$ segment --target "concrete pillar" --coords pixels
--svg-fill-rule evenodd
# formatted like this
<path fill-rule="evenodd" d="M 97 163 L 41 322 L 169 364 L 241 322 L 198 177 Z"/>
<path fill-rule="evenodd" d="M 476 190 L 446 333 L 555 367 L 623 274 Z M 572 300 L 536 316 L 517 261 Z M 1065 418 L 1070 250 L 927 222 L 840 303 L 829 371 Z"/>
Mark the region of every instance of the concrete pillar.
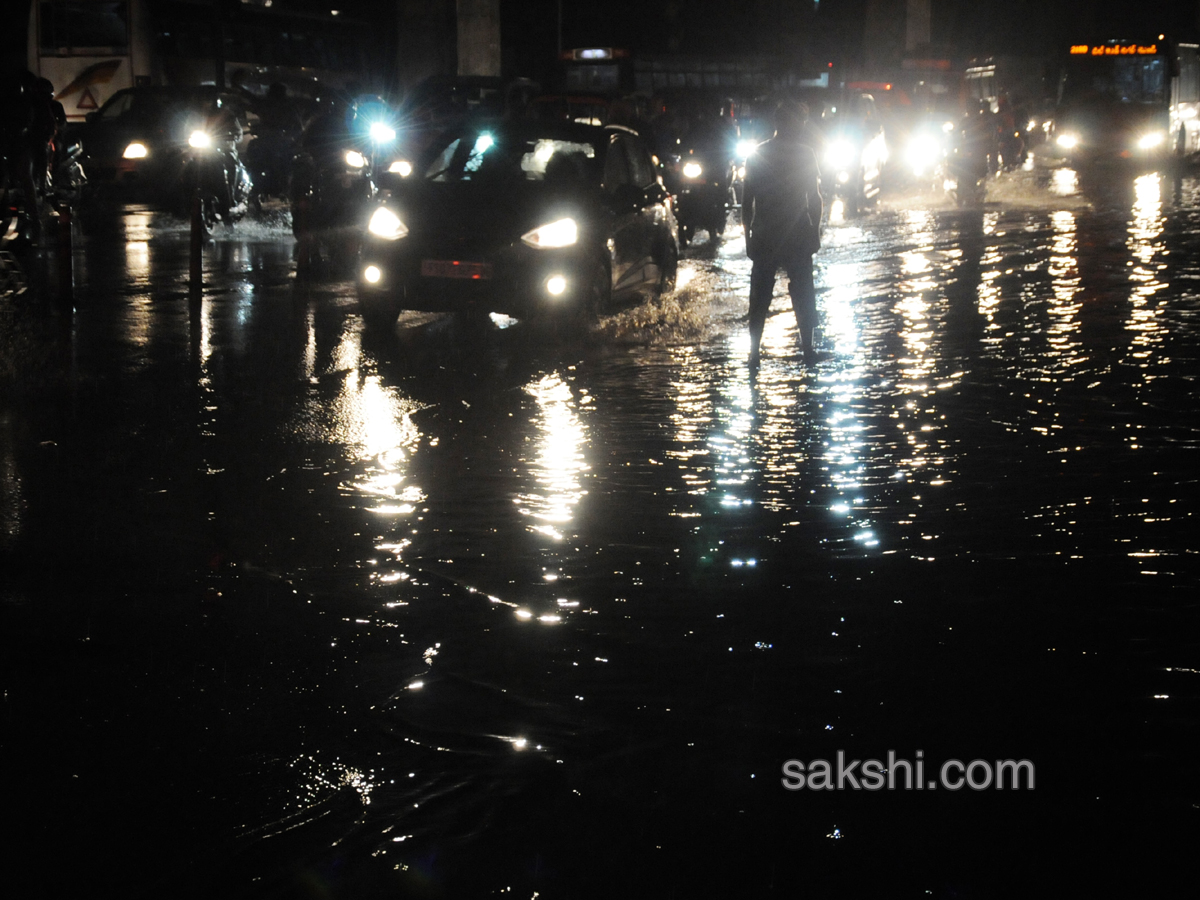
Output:
<path fill-rule="evenodd" d="M 931 0 L 907 0 L 906 31 L 905 51 L 911 53 L 919 49 L 926 48 L 931 44 Z"/>
<path fill-rule="evenodd" d="M 499 77 L 501 73 L 501 50 L 499 0 L 457 0 L 457 19 L 458 75 L 463 76 L 486 76 Z"/>

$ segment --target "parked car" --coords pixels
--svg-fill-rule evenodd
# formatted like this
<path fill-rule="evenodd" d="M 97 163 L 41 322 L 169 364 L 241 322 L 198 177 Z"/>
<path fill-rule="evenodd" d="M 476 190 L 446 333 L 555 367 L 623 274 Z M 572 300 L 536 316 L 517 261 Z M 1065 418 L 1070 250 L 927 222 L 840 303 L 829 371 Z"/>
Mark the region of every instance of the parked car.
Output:
<path fill-rule="evenodd" d="M 396 185 L 370 218 L 360 257 L 358 291 L 361 312 L 370 325 L 392 325 L 402 310 L 501 312 L 518 317 L 546 317 L 582 323 L 605 311 L 613 298 L 673 289 L 678 257 L 678 229 L 667 190 L 662 184 L 647 147 L 634 131 L 618 126 L 594 126 L 564 121 L 467 122 L 442 134 L 419 160 L 411 177 Z"/>
<path fill-rule="evenodd" d="M 122 201 L 172 202 L 180 193 L 180 179 L 189 149 L 189 139 L 193 132 L 204 127 L 210 110 L 218 105 L 235 110 L 244 119 L 244 102 L 236 94 L 220 92 L 213 86 L 144 86 L 119 90 L 97 111 L 89 114 L 81 132 L 90 192 L 107 194 Z"/>

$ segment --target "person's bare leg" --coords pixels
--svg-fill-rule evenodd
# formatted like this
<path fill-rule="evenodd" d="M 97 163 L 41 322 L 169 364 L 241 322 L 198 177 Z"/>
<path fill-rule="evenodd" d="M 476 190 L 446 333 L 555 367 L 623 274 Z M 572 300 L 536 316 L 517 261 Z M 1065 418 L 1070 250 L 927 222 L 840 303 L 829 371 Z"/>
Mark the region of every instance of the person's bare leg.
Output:
<path fill-rule="evenodd" d="M 789 283 L 789 294 L 797 323 L 798 335 L 801 350 L 805 358 L 811 360 L 815 354 L 815 329 L 817 321 L 815 294 L 815 288 L 811 255 L 805 255 L 788 269 Z"/>
<path fill-rule="evenodd" d="M 750 343 L 749 363 L 753 368 L 759 364 L 760 354 L 760 344 L 771 302 L 774 287 L 775 269 L 773 265 L 758 261 L 752 265 L 750 284 L 749 319 Z"/>

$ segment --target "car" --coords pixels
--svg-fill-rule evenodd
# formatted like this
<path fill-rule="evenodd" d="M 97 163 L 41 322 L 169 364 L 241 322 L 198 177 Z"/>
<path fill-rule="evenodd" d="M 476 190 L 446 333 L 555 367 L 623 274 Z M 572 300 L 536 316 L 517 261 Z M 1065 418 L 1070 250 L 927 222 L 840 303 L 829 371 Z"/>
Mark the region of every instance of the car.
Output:
<path fill-rule="evenodd" d="M 244 103 L 238 96 L 210 86 L 138 86 L 117 91 L 99 110 L 89 114 L 80 131 L 90 192 L 128 201 L 173 201 L 179 192 L 179 180 L 187 155 L 189 138 L 195 129 L 203 126 L 207 114 L 219 101 L 233 110 L 245 122 Z"/>
<path fill-rule="evenodd" d="M 359 307 L 368 326 L 391 326 L 403 310 L 484 314 L 497 311 L 521 319 L 545 319 L 582 324 L 593 320 L 617 300 L 673 289 L 679 253 L 678 230 L 670 198 L 644 142 L 632 129 L 557 121 L 513 120 L 464 123 L 443 133 L 417 162 L 412 176 L 397 182 L 370 216 L 361 251 L 357 276 Z"/>

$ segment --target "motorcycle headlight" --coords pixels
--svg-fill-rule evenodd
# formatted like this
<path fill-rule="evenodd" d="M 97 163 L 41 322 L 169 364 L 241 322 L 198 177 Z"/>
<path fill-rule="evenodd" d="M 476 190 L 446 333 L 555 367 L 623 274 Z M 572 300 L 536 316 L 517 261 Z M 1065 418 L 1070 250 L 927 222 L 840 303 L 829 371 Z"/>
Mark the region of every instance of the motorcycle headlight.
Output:
<path fill-rule="evenodd" d="M 921 174 L 931 169 L 942 155 L 941 143 L 929 135 L 921 135 L 914 138 L 907 147 L 906 158 L 908 164 L 916 174 Z"/>
<path fill-rule="evenodd" d="M 350 150 L 346 152 L 344 157 L 346 165 L 353 168 L 360 169 L 366 166 L 366 160 L 361 152 L 354 150 Z"/>
<path fill-rule="evenodd" d="M 699 178 L 703 173 L 703 169 L 699 162 L 689 161 L 683 165 L 682 172 L 684 177 L 692 179 Z"/>
<path fill-rule="evenodd" d="M 404 237 L 408 234 L 408 229 L 398 216 L 385 206 L 380 206 L 372 215 L 368 224 L 368 232 L 377 237 L 387 240 L 397 240 Z"/>
<path fill-rule="evenodd" d="M 205 131 L 197 129 L 193 131 L 189 136 L 188 142 L 191 147 L 198 149 L 206 149 L 212 146 L 212 137 Z"/>
<path fill-rule="evenodd" d="M 388 168 L 388 172 L 392 174 L 397 174 L 404 178 L 409 177 L 412 173 L 412 166 L 410 162 L 406 160 L 396 160 L 391 162 Z"/>
<path fill-rule="evenodd" d="M 380 144 L 389 143 L 395 140 L 396 136 L 396 130 L 384 122 L 377 121 L 370 124 L 369 129 L 369 134 L 372 141 Z"/>
<path fill-rule="evenodd" d="M 578 226 L 573 218 L 564 218 L 535 229 L 523 235 L 520 239 L 527 245 L 540 249 L 549 249 L 567 247 L 575 244 L 578 239 Z"/>
<path fill-rule="evenodd" d="M 853 143 L 846 140 L 835 140 L 829 144 L 826 154 L 826 161 L 832 169 L 845 169 L 855 167 L 857 160 L 858 154 Z"/>
<path fill-rule="evenodd" d="M 127 146 L 122 154 L 124 159 L 139 159 L 146 158 L 148 154 L 147 148 L 142 142 L 134 141 Z"/>
<path fill-rule="evenodd" d="M 1065 149 L 1073 149 L 1078 145 L 1079 141 L 1076 135 L 1069 133 L 1066 133 L 1056 136 L 1056 144 Z"/>
<path fill-rule="evenodd" d="M 1137 142 L 1138 149 L 1149 150 L 1161 146 L 1165 140 L 1165 134 L 1161 131 L 1154 131 L 1143 134 Z"/>
<path fill-rule="evenodd" d="M 753 140 L 744 139 L 738 141 L 736 147 L 736 154 L 738 158 L 745 159 L 754 154 L 758 146 L 758 142 Z"/>

